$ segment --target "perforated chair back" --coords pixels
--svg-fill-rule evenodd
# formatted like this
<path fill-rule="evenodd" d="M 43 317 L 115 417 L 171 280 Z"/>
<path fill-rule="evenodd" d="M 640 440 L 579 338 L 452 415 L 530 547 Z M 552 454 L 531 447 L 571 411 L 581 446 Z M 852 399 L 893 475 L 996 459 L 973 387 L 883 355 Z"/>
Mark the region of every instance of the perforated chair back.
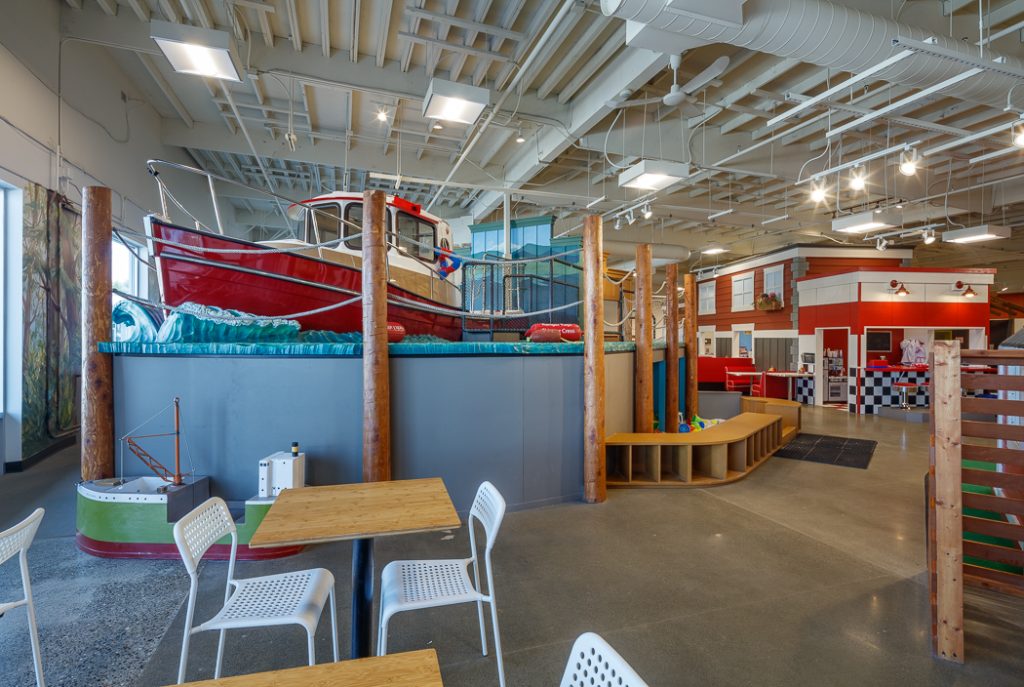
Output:
<path fill-rule="evenodd" d="M 27 551 L 31 545 L 45 512 L 43 508 L 37 508 L 33 513 L 22 521 L 7 530 L 0 533 L 0 564 L 4 563 L 16 554 Z"/>
<path fill-rule="evenodd" d="M 588 632 L 579 636 L 573 646 L 562 679 L 560 687 L 649 687 L 646 683 L 620 655 L 601 637 L 595 633 Z"/>
<path fill-rule="evenodd" d="M 486 548 L 488 552 L 492 549 L 498 531 L 502 522 L 506 507 L 506 501 L 490 481 L 484 481 L 479 487 L 470 511 L 470 519 L 475 518 L 483 525 L 486 536 Z M 475 546 L 473 553 L 475 558 Z"/>
<path fill-rule="evenodd" d="M 237 543 L 236 528 L 232 517 L 224 500 L 218 497 L 212 497 L 179 520 L 175 525 L 173 531 L 174 540 L 190 576 L 196 576 L 199 562 L 212 545 L 227 535 L 231 535 L 232 539 L 229 574 L 229 581 L 232 577 Z"/>

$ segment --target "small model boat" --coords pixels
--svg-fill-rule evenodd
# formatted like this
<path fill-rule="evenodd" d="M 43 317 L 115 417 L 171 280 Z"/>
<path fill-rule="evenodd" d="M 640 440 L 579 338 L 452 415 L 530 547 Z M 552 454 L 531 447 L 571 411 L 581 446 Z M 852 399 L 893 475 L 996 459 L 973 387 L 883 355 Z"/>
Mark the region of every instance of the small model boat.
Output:
<path fill-rule="evenodd" d="M 163 302 L 173 307 L 190 302 L 271 317 L 277 317 L 323 309 L 315 313 L 295 317 L 304 330 L 361 331 L 361 302 L 329 308 L 362 293 L 361 242 L 357 235 L 362 222 L 362 195 L 332 192 L 290 207 L 289 214 L 299 221 L 299 238 L 255 243 L 204 230 L 176 226 L 157 216 L 147 217 L 147 233 L 152 239 L 151 251 L 156 258 Z M 388 320 L 401 324 L 409 335 L 431 335 L 450 340 L 461 340 L 463 318 L 438 311 L 462 308 L 460 289 L 448 277 L 452 235 L 448 223 L 423 211 L 419 205 L 394 196 L 388 196 Z M 328 247 L 321 244 L 339 240 Z"/>

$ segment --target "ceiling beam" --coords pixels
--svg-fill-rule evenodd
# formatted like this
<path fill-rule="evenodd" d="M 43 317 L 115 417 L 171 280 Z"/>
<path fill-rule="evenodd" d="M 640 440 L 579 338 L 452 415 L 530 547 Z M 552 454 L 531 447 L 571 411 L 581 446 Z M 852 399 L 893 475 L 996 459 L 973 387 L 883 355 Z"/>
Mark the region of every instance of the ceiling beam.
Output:
<path fill-rule="evenodd" d="M 185 125 L 190 128 L 194 125 L 194 120 L 184 104 L 167 81 L 157 66 L 153 57 L 147 54 L 137 53 L 138 57 L 147 72 Z"/>
<path fill-rule="evenodd" d="M 392 10 L 392 0 L 378 0 L 374 3 L 378 6 L 379 18 L 379 23 L 377 35 L 377 42 L 375 60 L 377 67 L 383 67 L 386 58 L 387 42 L 390 29 L 390 22 Z"/>
<path fill-rule="evenodd" d="M 302 40 L 296 6 L 296 0 L 285 0 L 287 10 L 288 22 L 290 33 L 291 42 L 295 52 L 302 52 Z"/>
<path fill-rule="evenodd" d="M 325 58 L 330 58 L 331 54 L 331 39 L 330 34 L 331 30 L 330 21 L 329 0 L 320 0 L 320 15 L 321 41 L 322 53 Z"/>
<path fill-rule="evenodd" d="M 151 17 L 151 13 L 149 5 L 143 0 L 126 0 L 127 3 L 134 12 L 139 20 L 143 22 L 149 22 Z"/>
<path fill-rule="evenodd" d="M 468 20 L 449 15 L 442 14 L 413 6 L 405 8 L 405 15 L 418 17 L 436 22 L 442 22 L 477 33 L 482 33 L 515 41 L 522 41 L 524 37 L 523 33 L 503 28 L 494 26 L 477 21 Z"/>

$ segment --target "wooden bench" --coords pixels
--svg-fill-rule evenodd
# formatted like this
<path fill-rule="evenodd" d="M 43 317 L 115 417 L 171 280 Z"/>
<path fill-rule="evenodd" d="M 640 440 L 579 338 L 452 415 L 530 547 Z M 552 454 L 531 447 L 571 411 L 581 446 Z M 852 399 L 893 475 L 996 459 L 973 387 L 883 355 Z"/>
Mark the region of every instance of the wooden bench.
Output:
<path fill-rule="evenodd" d="M 606 438 L 607 456 L 607 485 L 616 487 L 683 486 L 708 486 L 732 482 L 742 478 L 758 467 L 789 439 L 784 437 L 782 416 L 764 413 L 745 412 L 722 423 L 697 432 L 672 434 L 666 433 L 616 433 Z"/>
<path fill-rule="evenodd" d="M 783 436 L 783 443 L 787 443 L 791 438 L 800 432 L 801 426 L 801 416 L 802 404 L 796 401 L 784 399 L 767 397 L 741 397 L 741 412 L 764 413 L 782 416 Z"/>

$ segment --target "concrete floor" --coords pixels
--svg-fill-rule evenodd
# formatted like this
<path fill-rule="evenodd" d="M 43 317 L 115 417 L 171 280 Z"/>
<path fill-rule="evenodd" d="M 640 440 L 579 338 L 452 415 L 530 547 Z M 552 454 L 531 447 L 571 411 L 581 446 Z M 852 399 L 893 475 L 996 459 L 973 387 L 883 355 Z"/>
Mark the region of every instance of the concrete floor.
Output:
<path fill-rule="evenodd" d="M 930 658 L 923 519 L 923 476 L 927 467 L 928 427 L 822 408 L 805 409 L 805 432 L 876 439 L 880 443 L 867 470 L 780 459 L 771 460 L 745 481 L 725 487 L 699 490 L 613 490 L 604 505 L 569 504 L 507 515 L 495 549 L 498 605 L 509 685 L 557 685 L 574 637 L 594 629 L 611 642 L 651 685 L 1022 685 L 1024 660 L 1018 641 L 1024 629 L 1024 601 L 968 591 L 965 666 L 952 665 Z M 185 572 L 180 563 L 91 560 L 73 548 L 74 452 L 57 455 L 24 474 L 0 476 L 0 527 L 42 500 L 49 510 L 32 562 L 33 574 L 50 580 L 36 585 L 46 663 L 54 685 L 160 685 L 174 683 L 182 626 Z M 474 607 L 468 606 L 401 614 L 391 621 L 391 651 L 436 647 L 448 687 L 498 684 L 493 659 L 480 657 Z M 229 633 L 225 671 L 229 675 L 301 664 L 305 655 L 302 631 L 290 628 Z M 343 656 L 348 643 L 350 546 L 341 544 L 316 547 L 284 561 L 238 564 L 240 577 L 321 565 L 337 572 Z M 379 540 L 376 568 L 395 558 L 463 557 L 469 545 L 464 527 L 449 538 L 441 533 Z M 127 583 L 125 602 L 151 611 L 152 620 L 126 634 L 117 620 L 125 612 L 107 598 L 91 615 L 82 603 L 70 603 L 69 589 L 115 588 Z M 22 619 L 0 619 L 0 653 L 14 665 L 28 657 Z M 225 565 L 211 562 L 204 567 L 199 607 L 209 615 L 222 599 Z M 213 634 L 194 639 L 189 679 L 211 677 L 216 639 Z M 60 568 L 61 594 L 47 559 L 62 557 L 80 562 Z M 326 617 L 318 637 L 320 658 L 330 656 Z M 53 629 L 58 617 L 83 629 L 77 636 Z M 0 568 L 0 598 L 17 578 Z M 29 674 L 15 667 L 16 685 L 29 684 Z M 60 655 L 81 656 L 77 672 Z M 148 578 L 150 590 L 134 586 Z"/>

